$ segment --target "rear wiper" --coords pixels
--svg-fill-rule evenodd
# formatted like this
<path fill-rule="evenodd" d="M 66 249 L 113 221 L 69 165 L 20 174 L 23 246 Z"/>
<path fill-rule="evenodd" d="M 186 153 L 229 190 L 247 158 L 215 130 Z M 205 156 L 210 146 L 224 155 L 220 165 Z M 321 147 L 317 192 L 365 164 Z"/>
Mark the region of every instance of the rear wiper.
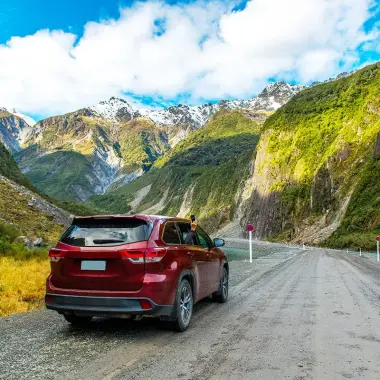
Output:
<path fill-rule="evenodd" d="M 92 241 L 96 244 L 103 244 L 118 243 L 122 243 L 126 242 L 124 240 L 114 239 L 95 239 Z"/>

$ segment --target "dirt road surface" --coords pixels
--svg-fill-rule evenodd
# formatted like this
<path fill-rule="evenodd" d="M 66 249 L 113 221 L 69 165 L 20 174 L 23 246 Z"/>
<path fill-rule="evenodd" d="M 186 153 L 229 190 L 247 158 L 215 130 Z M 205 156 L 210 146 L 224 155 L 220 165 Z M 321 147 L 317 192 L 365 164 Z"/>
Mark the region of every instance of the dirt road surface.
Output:
<path fill-rule="evenodd" d="M 222 305 L 206 300 L 196 306 L 190 329 L 182 334 L 164 330 L 154 321 L 129 322 L 124 320 L 95 320 L 88 329 L 71 328 L 58 314 L 44 310 L 0 319 L 0 379 L 145 379 L 176 379 L 187 380 L 210 379 L 215 380 L 274 379 L 380 379 L 380 265 L 373 260 L 333 251 L 289 249 L 254 260 L 253 264 L 241 261 L 231 262 L 230 301 Z"/>

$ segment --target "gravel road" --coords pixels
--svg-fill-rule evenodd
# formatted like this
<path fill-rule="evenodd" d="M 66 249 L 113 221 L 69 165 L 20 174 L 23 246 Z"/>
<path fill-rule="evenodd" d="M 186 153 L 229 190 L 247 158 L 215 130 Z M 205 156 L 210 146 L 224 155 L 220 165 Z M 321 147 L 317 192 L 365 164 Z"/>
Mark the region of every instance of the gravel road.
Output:
<path fill-rule="evenodd" d="M 0 319 L 0 379 L 168 379 L 196 380 L 201 379 L 225 380 L 264 379 L 380 379 L 380 265 L 375 261 L 329 250 L 313 250 L 286 249 L 257 259 L 253 264 L 243 261 L 231 262 L 230 299 L 225 305 L 215 304 L 208 299 L 196 305 L 191 328 L 182 334 L 161 330 L 159 324 L 151 320 L 132 322 L 120 320 L 97 320 L 87 329 L 70 328 L 58 314 L 44 310 Z"/>

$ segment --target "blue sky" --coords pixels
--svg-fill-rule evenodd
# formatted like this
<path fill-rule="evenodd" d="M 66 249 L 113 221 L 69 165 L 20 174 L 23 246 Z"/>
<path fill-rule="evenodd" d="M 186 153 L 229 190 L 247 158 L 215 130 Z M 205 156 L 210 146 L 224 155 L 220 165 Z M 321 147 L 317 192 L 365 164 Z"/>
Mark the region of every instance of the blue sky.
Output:
<path fill-rule="evenodd" d="M 340 73 L 380 60 L 379 37 L 379 2 L 367 0 L 336 0 L 329 3 L 322 0 L 313 0 L 191 1 L 146 1 L 142 2 L 103 0 L 49 0 L 0 0 L 0 61 L 2 65 L 0 72 L 0 105 L 15 107 L 36 118 L 67 112 L 116 96 L 124 97 L 138 106 L 168 106 L 179 102 L 193 104 L 229 98 L 248 98 L 258 93 L 267 83 L 276 80 L 307 84 L 315 80 L 323 80 Z"/>
<path fill-rule="evenodd" d="M 119 12 L 120 8 L 131 6 L 135 1 L 119 0 L 117 1 L 111 0 L 8 0 L 0 0 L 0 43 L 4 43 L 13 36 L 24 36 L 32 34 L 41 29 L 60 29 L 74 33 L 80 36 L 83 32 L 84 25 L 90 21 L 96 21 L 119 17 Z M 169 4 L 184 3 L 189 3 L 189 1 L 165 1 Z M 244 7 L 245 2 L 240 2 L 236 7 L 238 10 Z"/>
<path fill-rule="evenodd" d="M 81 0 L 23 0 L 0 0 L 0 43 L 5 43 L 11 36 L 24 36 L 32 34 L 41 29 L 60 29 L 82 35 L 84 25 L 89 21 L 97 21 L 102 19 L 119 17 L 119 6 L 127 6 L 131 4 L 131 1 Z"/>

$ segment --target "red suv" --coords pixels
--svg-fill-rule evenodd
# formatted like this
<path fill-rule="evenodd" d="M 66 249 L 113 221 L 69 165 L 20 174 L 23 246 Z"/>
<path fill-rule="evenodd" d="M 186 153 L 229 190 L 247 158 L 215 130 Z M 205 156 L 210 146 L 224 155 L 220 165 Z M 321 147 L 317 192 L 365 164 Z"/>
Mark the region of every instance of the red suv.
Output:
<path fill-rule="evenodd" d="M 218 302 L 226 302 L 228 295 L 228 280 L 229 268 L 226 256 L 218 247 L 223 246 L 225 242 L 221 239 L 212 240 L 198 225 L 194 237 L 185 241 L 191 227 L 190 220 L 163 216 L 134 215 L 130 216 L 116 215 L 108 216 L 76 217 L 56 246 L 50 250 L 51 273 L 47 280 L 47 290 L 45 298 L 46 308 L 58 311 L 69 323 L 82 325 L 88 322 L 95 316 L 109 317 L 154 316 L 168 322 L 177 330 L 184 331 L 189 326 L 194 303 L 210 295 Z"/>

